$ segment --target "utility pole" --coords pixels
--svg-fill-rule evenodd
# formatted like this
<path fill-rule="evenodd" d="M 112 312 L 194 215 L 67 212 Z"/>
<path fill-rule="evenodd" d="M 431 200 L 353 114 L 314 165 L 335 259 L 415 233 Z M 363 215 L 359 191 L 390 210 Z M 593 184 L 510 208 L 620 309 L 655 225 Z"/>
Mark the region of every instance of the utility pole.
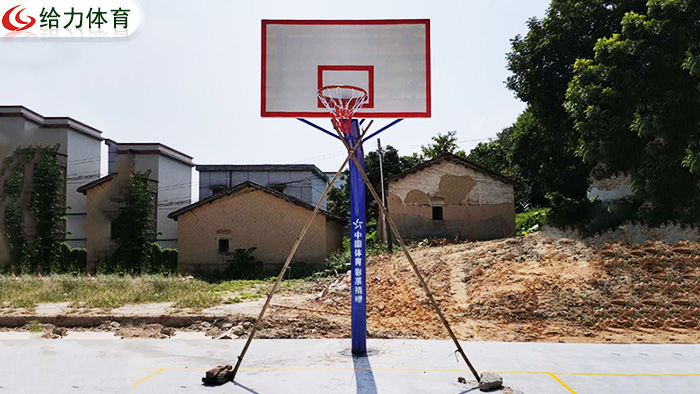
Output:
<path fill-rule="evenodd" d="M 384 205 L 387 206 L 387 197 L 385 193 L 384 177 L 383 170 L 383 153 L 381 143 L 379 138 L 377 139 L 378 145 L 379 163 L 382 200 Z M 389 253 L 393 253 L 393 246 L 391 238 L 391 232 L 387 228 L 387 221 L 383 211 L 379 211 L 381 212 L 382 227 L 382 234 L 387 243 Z"/>

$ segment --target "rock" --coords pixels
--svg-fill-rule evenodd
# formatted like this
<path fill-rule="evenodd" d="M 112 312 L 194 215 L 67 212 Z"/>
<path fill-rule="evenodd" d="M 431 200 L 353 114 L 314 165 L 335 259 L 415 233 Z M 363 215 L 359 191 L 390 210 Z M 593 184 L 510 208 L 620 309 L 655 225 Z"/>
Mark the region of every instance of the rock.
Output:
<path fill-rule="evenodd" d="M 246 321 L 242 323 L 243 328 L 247 330 L 248 329 L 252 326 L 252 323 L 251 323 L 247 321 Z"/>
<path fill-rule="evenodd" d="M 501 376 L 497 374 L 493 373 L 483 373 L 480 378 L 479 385 L 479 389 L 482 391 L 486 391 L 498 388 L 502 386 L 503 380 Z"/>
<path fill-rule="evenodd" d="M 458 379 L 457 379 L 459 383 L 466 384 L 467 382 L 465 378 L 463 377 L 458 377 Z"/>
<path fill-rule="evenodd" d="M 227 364 L 228 365 L 221 365 L 206 372 L 204 378 L 202 378 L 202 382 L 206 385 L 212 385 L 216 386 L 221 385 L 228 382 L 232 380 L 233 376 L 232 366 Z"/>
<path fill-rule="evenodd" d="M 238 336 L 234 334 L 233 334 L 231 329 L 230 329 L 218 337 L 216 338 L 218 339 L 238 339 Z"/>
<path fill-rule="evenodd" d="M 161 334 L 165 335 L 169 337 L 174 336 L 175 334 L 175 329 L 171 327 L 162 327 L 161 330 Z"/>
<path fill-rule="evenodd" d="M 52 331 L 53 334 L 60 337 L 63 337 L 67 335 L 67 329 L 64 327 L 54 327 Z"/>
<path fill-rule="evenodd" d="M 211 323 L 207 322 L 208 321 L 204 321 L 200 323 L 200 325 L 201 329 L 206 330 L 212 327 Z"/>
<path fill-rule="evenodd" d="M 207 330 L 206 329 L 205 335 L 211 337 L 217 337 L 221 334 L 221 330 L 218 328 L 214 327 Z"/>
<path fill-rule="evenodd" d="M 119 322 L 113 321 L 109 323 L 109 328 L 113 330 L 117 330 L 121 328 L 121 326 Z"/>
<path fill-rule="evenodd" d="M 231 330 L 232 333 L 237 336 L 241 336 L 244 335 L 245 331 L 245 327 L 244 329 L 243 325 L 239 324 L 239 325 L 232 327 Z"/>
<path fill-rule="evenodd" d="M 226 329 L 230 329 L 233 325 L 233 323 L 228 322 L 221 324 L 221 328 Z"/>

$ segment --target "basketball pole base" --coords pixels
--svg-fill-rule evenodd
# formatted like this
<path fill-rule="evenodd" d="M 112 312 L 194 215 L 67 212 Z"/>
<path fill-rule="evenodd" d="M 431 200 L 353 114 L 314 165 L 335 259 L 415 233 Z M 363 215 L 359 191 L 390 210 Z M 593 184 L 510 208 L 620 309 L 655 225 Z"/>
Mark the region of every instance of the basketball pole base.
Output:
<path fill-rule="evenodd" d="M 366 282 L 365 278 L 366 248 L 366 189 L 364 181 L 357 166 L 364 166 L 364 154 L 361 140 L 355 154 L 355 160 L 351 160 L 349 169 L 350 207 L 351 219 L 350 228 L 351 276 L 350 292 L 351 296 L 351 350 L 353 355 L 359 356 L 366 355 Z M 350 124 L 350 132 L 345 136 L 347 143 L 351 146 L 355 146 L 361 138 L 361 133 L 358 121 L 354 118 Z"/>

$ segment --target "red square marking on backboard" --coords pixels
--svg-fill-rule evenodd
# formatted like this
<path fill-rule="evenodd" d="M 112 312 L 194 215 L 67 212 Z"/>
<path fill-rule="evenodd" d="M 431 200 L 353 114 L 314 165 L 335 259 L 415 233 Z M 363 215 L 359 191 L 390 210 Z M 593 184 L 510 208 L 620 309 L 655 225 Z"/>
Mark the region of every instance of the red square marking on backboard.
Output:
<path fill-rule="evenodd" d="M 369 98 L 368 102 L 363 105 L 362 108 L 374 108 L 374 66 L 370 65 L 318 65 L 318 89 L 320 89 L 324 86 L 323 79 L 323 71 L 364 71 L 368 73 L 368 93 Z M 317 99 L 318 107 L 321 108 L 325 108 L 321 101 Z"/>

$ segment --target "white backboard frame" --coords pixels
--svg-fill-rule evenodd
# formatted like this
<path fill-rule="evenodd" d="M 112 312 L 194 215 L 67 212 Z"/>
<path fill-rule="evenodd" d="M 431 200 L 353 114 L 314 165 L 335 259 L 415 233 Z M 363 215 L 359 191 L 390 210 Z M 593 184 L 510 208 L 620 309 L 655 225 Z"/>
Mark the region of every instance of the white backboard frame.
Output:
<path fill-rule="evenodd" d="M 338 84 L 349 84 L 367 90 L 370 99 L 355 116 L 365 118 L 426 118 L 431 116 L 430 51 L 430 19 L 401 19 L 395 20 L 262 20 L 261 99 L 261 117 L 326 118 L 330 115 L 316 98 L 316 91 L 322 86 Z"/>

